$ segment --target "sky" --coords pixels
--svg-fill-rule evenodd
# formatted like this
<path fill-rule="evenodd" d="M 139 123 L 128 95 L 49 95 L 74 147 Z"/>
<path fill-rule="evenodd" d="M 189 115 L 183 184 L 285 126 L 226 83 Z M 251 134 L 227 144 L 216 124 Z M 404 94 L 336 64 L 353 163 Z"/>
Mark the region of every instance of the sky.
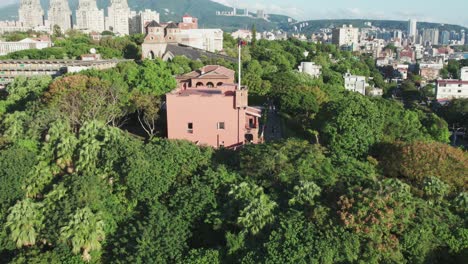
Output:
<path fill-rule="evenodd" d="M 285 14 L 299 20 L 316 19 L 359 18 L 368 19 L 380 19 L 407 20 L 412 17 L 420 21 L 457 24 L 468 27 L 468 0 L 452 0 L 448 1 L 434 0 L 212 0 L 231 6 L 237 2 L 240 8 L 249 8 L 250 11 L 254 12 L 258 9 L 263 9 L 270 13 Z M 0 0 L 0 7 L 16 2 L 20 0 Z"/>
<path fill-rule="evenodd" d="M 404 20 L 414 18 L 419 21 L 457 24 L 468 27 L 468 0 L 452 0 L 448 1 L 432 0 L 213 0 L 231 6 L 238 1 L 238 7 L 247 8 L 253 12 L 258 9 L 265 9 L 267 13 L 273 13 L 286 14 L 300 20 L 315 19 L 328 19 L 351 18 Z"/>

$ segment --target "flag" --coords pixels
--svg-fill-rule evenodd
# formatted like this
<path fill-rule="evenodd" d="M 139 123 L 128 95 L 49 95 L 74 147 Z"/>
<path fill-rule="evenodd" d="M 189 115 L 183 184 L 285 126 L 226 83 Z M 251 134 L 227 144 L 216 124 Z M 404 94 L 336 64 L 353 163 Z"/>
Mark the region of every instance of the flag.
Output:
<path fill-rule="evenodd" d="M 238 38 L 238 46 L 246 46 L 247 44 L 248 43 L 240 38 Z"/>

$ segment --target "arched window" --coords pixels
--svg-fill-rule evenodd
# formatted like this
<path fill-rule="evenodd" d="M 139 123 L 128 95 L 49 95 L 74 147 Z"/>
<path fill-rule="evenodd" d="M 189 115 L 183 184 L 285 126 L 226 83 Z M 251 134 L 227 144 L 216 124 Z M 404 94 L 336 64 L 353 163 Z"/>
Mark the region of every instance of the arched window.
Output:
<path fill-rule="evenodd" d="M 153 60 L 155 59 L 155 55 L 153 51 L 150 51 L 149 54 L 148 53 L 150 59 Z"/>
<path fill-rule="evenodd" d="M 207 85 L 208 88 L 213 88 L 214 86 L 215 85 L 211 82 L 208 82 Z"/>
<path fill-rule="evenodd" d="M 202 82 L 198 82 L 196 85 L 196 87 L 200 87 L 204 85 Z"/>
<path fill-rule="evenodd" d="M 217 85 L 217 87 L 220 86 L 224 85 L 223 84 L 223 82 L 218 82 Z"/>

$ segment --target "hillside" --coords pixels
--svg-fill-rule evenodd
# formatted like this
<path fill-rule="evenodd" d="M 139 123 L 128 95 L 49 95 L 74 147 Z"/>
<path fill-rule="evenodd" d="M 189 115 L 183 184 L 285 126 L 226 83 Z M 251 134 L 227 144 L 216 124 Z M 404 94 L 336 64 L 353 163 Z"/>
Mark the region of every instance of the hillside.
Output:
<path fill-rule="evenodd" d="M 354 19 L 332 19 L 328 20 L 315 20 L 305 21 L 309 25 L 302 29 L 303 33 L 309 34 L 314 32 L 322 28 L 333 28 L 338 26 L 347 25 L 352 25 L 355 27 L 363 28 L 368 26 L 365 25 L 366 22 L 371 22 L 373 26 L 389 29 L 403 30 L 407 29 L 408 21 L 384 20 L 376 20 Z M 465 27 L 454 25 L 435 23 L 422 22 L 418 22 L 418 30 L 429 28 L 439 28 L 439 30 L 452 30 L 459 31 L 462 29 L 468 30 Z M 293 32 L 295 24 L 289 26 L 288 30 Z"/>

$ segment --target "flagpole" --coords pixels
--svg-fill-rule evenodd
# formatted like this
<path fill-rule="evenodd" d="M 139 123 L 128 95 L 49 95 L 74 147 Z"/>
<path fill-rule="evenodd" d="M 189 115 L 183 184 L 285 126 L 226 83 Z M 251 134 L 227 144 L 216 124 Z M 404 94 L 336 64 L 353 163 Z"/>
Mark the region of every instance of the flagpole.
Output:
<path fill-rule="evenodd" d="M 237 85 L 239 85 L 238 89 L 241 90 L 241 67 L 242 69 L 241 60 L 241 48 L 242 44 L 240 39 L 239 38 L 238 45 L 238 74 L 239 72 L 238 80 L 239 84 Z"/>

